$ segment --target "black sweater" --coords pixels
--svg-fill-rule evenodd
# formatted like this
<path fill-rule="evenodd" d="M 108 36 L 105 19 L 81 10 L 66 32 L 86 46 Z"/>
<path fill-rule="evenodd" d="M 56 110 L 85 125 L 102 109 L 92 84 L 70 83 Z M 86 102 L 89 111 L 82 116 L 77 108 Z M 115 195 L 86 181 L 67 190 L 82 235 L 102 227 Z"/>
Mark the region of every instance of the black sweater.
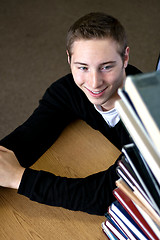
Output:
<path fill-rule="evenodd" d="M 19 187 L 18 192 L 35 201 L 46 204 L 56 206 L 60 206 L 69 209 L 83 211 L 94 214 L 102 215 L 106 212 L 108 207 L 114 199 L 112 192 L 115 187 L 115 181 L 118 177 L 116 173 L 117 160 L 108 170 L 94 174 L 85 178 L 79 178 L 75 179 L 56 176 L 48 172 L 33 170 L 29 168 L 32 164 L 36 162 L 41 155 L 52 145 L 66 126 L 72 121 L 76 119 L 81 119 L 88 123 L 93 128 L 99 131 L 114 144 L 117 148 L 121 150 L 122 146 L 130 142 L 130 138 L 121 121 L 114 127 L 110 128 L 85 95 L 76 85 L 73 79 L 72 74 L 68 74 L 51 85 L 46 91 L 43 97 L 40 101 L 37 109 L 33 113 L 27 121 L 6 137 L 0 141 L 0 145 L 4 146 L 13 151 L 21 165 L 26 168 Z M 131 75 L 139 73 L 141 71 L 130 65 L 126 69 L 126 75 Z"/>

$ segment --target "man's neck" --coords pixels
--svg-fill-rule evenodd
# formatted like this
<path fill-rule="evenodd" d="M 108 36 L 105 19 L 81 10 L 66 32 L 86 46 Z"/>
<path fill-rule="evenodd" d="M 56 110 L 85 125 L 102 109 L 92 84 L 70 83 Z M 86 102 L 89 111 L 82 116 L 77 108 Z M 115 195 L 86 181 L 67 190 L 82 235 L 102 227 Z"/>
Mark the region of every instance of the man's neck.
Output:
<path fill-rule="evenodd" d="M 107 111 L 108 111 L 114 108 L 115 106 L 115 102 L 120 99 L 120 97 L 117 93 L 113 98 L 105 103 L 106 104 L 101 105 L 101 107 L 104 112 Z"/>

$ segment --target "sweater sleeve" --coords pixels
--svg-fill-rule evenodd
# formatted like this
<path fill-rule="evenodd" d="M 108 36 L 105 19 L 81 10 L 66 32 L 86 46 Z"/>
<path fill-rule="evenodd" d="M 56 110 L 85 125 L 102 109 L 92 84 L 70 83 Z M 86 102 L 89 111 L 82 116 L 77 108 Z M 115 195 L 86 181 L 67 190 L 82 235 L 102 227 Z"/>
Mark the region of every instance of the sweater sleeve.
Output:
<path fill-rule="evenodd" d="M 51 173 L 43 171 L 39 171 L 35 170 L 29 168 L 25 170 L 17 193 L 24 195 L 34 201 L 45 204 L 55 206 L 61 207 L 76 211 L 83 211 L 91 214 L 102 215 L 106 212 L 109 205 L 115 200 L 112 192 L 115 187 L 115 182 L 118 178 L 116 171 L 117 161 L 121 158 L 121 154 L 114 165 L 110 166 L 107 170 L 88 176 L 85 178 L 69 178 L 57 176 Z"/>

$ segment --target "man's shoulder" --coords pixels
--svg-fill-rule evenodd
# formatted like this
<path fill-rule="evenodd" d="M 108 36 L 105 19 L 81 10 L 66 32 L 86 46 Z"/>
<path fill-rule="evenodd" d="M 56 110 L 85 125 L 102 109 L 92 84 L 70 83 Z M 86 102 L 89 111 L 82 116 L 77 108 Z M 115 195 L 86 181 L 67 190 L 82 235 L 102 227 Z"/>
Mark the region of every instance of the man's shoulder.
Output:
<path fill-rule="evenodd" d="M 64 96 L 75 96 L 83 94 L 80 92 L 82 92 L 79 88 L 75 83 L 73 77 L 71 73 L 70 73 L 66 75 L 53 82 L 47 89 L 46 92 L 46 94 L 54 95 L 64 98 Z"/>
<path fill-rule="evenodd" d="M 126 69 L 126 75 L 128 76 L 129 75 L 133 75 L 138 74 L 143 72 L 136 67 L 132 65 L 128 64 L 127 68 Z"/>
<path fill-rule="evenodd" d="M 48 89 L 51 90 L 55 90 L 53 91 L 60 89 L 60 90 L 64 89 L 73 88 L 75 87 L 75 83 L 73 79 L 73 77 L 71 73 L 69 73 L 59 78 L 53 82 L 52 83 L 48 88 L 47 91 Z"/>
<path fill-rule="evenodd" d="M 69 73 L 65 75 L 58 79 L 58 81 L 72 81 L 73 79 L 72 73 Z"/>
<path fill-rule="evenodd" d="M 65 75 L 60 78 L 53 83 L 56 85 L 62 85 L 67 86 L 68 84 L 71 85 L 75 85 L 74 79 L 73 78 L 72 73 L 69 73 Z"/>

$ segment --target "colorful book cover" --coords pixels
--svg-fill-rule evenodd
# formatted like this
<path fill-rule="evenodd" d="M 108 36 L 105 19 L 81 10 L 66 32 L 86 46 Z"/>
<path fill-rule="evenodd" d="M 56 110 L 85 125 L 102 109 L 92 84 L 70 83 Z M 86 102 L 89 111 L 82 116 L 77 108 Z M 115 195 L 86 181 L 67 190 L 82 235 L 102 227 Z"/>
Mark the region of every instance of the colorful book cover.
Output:
<path fill-rule="evenodd" d="M 138 189 L 136 189 L 132 191 L 130 187 L 125 183 L 123 179 L 122 180 L 121 178 L 116 181 L 116 186 L 122 190 L 130 199 L 144 210 L 155 222 L 157 224 L 160 226 L 160 217 L 157 213 L 143 197 L 137 190 Z"/>
<path fill-rule="evenodd" d="M 117 189 L 114 189 L 113 193 L 116 198 L 128 213 L 139 226 L 142 230 L 148 237 L 151 240 L 157 240 L 160 238 L 157 238 L 157 237 L 153 231 L 143 217 L 135 205 L 131 200 L 131 199 L 124 194 L 119 188 L 115 188 Z"/>
<path fill-rule="evenodd" d="M 129 239 L 127 237 L 121 229 L 111 217 L 107 212 L 105 215 L 106 216 L 106 220 L 103 226 L 104 228 L 104 225 L 107 227 L 114 236 L 121 240 L 124 240 Z"/>
<path fill-rule="evenodd" d="M 118 201 L 114 201 L 116 202 L 112 203 L 110 207 L 111 211 L 113 211 L 123 222 L 126 226 L 130 229 L 137 239 L 144 240 L 148 240 L 148 239 L 144 233 L 141 229 L 131 217 L 123 207 Z"/>
<path fill-rule="evenodd" d="M 107 237 L 111 240 L 120 240 L 116 237 L 115 236 L 109 229 L 105 224 L 105 222 L 103 222 L 102 225 L 102 230 Z"/>
<path fill-rule="evenodd" d="M 133 189 L 135 186 L 147 200 L 152 206 L 152 202 L 150 202 L 150 199 L 147 194 L 144 187 L 144 184 L 141 183 L 133 170 L 130 165 L 126 160 L 125 157 L 121 157 L 123 158 L 118 162 L 117 172 L 120 177 L 123 178 L 124 181 Z"/>
<path fill-rule="evenodd" d="M 125 234 L 128 238 L 128 239 L 133 240 L 137 240 L 137 239 L 133 233 L 124 223 L 121 218 L 120 218 L 116 215 L 114 211 L 112 211 L 112 210 L 109 206 L 108 211 L 109 214 L 113 220 Z"/>

